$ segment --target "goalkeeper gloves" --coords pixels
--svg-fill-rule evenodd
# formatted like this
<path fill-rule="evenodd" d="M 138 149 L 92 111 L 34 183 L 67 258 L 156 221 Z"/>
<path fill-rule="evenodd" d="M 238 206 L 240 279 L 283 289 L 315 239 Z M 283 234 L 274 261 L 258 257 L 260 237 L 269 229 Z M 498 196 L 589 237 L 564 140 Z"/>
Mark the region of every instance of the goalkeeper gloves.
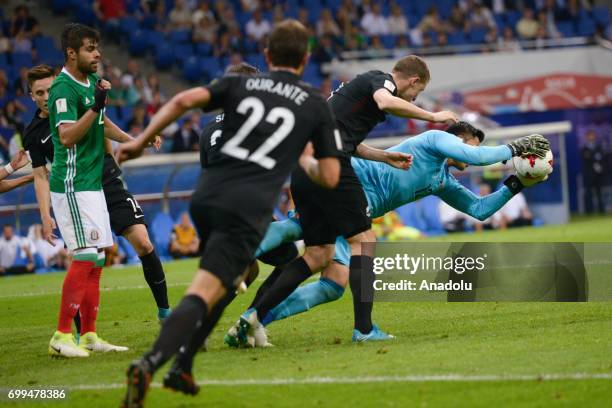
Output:
<path fill-rule="evenodd" d="M 550 143 L 546 138 L 538 134 L 534 134 L 514 140 L 507 145 L 512 150 L 512 156 L 536 155 L 540 158 L 544 158 L 548 150 L 550 150 Z"/>

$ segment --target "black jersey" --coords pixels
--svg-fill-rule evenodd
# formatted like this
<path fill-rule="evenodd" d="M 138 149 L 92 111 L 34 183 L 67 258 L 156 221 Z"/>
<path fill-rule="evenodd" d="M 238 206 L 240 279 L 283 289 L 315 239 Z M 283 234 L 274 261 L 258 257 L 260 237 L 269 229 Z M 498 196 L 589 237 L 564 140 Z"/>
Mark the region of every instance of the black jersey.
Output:
<path fill-rule="evenodd" d="M 32 120 L 25 130 L 24 135 L 24 148 L 30 156 L 33 168 L 43 166 L 53 161 L 54 154 L 54 150 L 49 123 L 49 118 L 42 118 L 39 116 L 40 110 L 37 110 Z M 121 171 L 111 154 L 106 153 L 104 157 L 104 161 L 102 179 L 103 186 L 109 184 L 121 175 Z"/>
<path fill-rule="evenodd" d="M 356 148 L 367 136 L 370 131 L 380 122 L 385 121 L 385 112 L 380 110 L 372 95 L 379 89 L 386 89 L 395 96 L 397 95 L 397 87 L 391 74 L 375 70 L 359 75 L 347 83 L 341 84 L 339 88 L 333 92 L 328 100 L 339 127 L 342 132 L 342 140 L 346 151 L 352 154 Z"/>
<path fill-rule="evenodd" d="M 202 168 L 208 167 L 211 163 L 215 163 L 220 159 L 221 155 L 219 152 L 219 148 L 221 144 L 219 139 L 222 135 L 222 131 L 224 114 L 219 114 L 203 128 L 200 137 L 200 161 Z"/>
<path fill-rule="evenodd" d="M 48 117 L 42 119 L 39 115 L 41 110 L 37 110 L 32 120 L 25 129 L 23 141 L 24 148 L 29 154 L 33 168 L 44 166 L 49 162 L 53 161 L 54 150 L 49 123 Z"/>
<path fill-rule="evenodd" d="M 316 158 L 340 156 L 342 144 L 331 111 L 318 91 L 302 81 L 295 75 L 285 70 L 247 76 L 229 74 L 207 86 L 212 97 L 206 110 L 222 109 L 225 114 L 223 122 L 223 137 L 217 140 L 219 158 L 208 165 L 202 177 L 196 197 L 205 203 L 239 215 L 248 220 L 257 228 L 266 228 L 283 184 L 297 164 L 300 155 L 308 141 L 313 141 Z"/>

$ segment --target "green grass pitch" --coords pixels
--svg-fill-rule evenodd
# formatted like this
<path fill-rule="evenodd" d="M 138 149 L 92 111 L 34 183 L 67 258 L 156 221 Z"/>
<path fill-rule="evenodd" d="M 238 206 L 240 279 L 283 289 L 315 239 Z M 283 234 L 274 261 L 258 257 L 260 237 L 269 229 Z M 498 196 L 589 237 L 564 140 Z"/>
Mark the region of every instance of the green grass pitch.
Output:
<path fill-rule="evenodd" d="M 398 337 L 395 341 L 357 345 L 351 344 L 352 310 L 350 291 L 340 300 L 270 326 L 270 340 L 276 346 L 269 349 L 232 350 L 222 344 L 223 334 L 245 308 L 255 292 L 253 287 L 229 307 L 211 338 L 209 352 L 199 354 L 195 366 L 195 377 L 204 384 L 198 397 L 187 397 L 154 387 L 147 398 L 147 407 L 295 407 L 318 406 L 322 407 L 495 406 L 609 406 L 612 396 L 612 302 L 572 303 L 377 303 L 374 310 L 375 321 Z M 159 330 L 154 302 L 139 267 L 105 270 L 102 281 L 103 290 L 98 331 L 103 338 L 132 349 L 124 354 L 92 355 L 89 359 L 55 360 L 47 356 L 47 345 L 56 325 L 63 273 L 0 279 L 0 373 L 1 403 L 17 406 L 118 407 L 123 395 L 124 372 L 130 362 L 150 346 Z M 443 239 L 495 241 L 612 241 L 612 218 L 578 219 L 570 225 L 451 236 Z M 179 300 L 196 268 L 196 260 L 165 263 L 171 303 Z M 61 402 L 20 401 L 11 403 L 7 398 L 7 389 L 47 388 L 53 386 L 68 387 L 68 400 Z M 154 379 L 159 384 L 164 373 L 163 368 Z M 257 287 L 269 269 L 264 267 Z"/>

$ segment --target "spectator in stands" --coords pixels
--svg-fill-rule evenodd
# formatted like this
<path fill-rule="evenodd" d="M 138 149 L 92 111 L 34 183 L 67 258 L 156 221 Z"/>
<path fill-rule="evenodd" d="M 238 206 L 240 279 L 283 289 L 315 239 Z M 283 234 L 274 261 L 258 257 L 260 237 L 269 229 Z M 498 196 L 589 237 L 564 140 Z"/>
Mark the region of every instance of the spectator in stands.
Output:
<path fill-rule="evenodd" d="M 275 25 L 280 23 L 281 22 L 286 18 L 283 7 L 281 4 L 277 4 L 273 9 L 272 16 L 272 25 L 275 26 Z"/>
<path fill-rule="evenodd" d="M 181 213 L 180 223 L 174 226 L 173 233 L 171 237 L 169 252 L 175 258 L 179 258 L 193 256 L 197 256 L 199 248 L 199 240 L 195 228 L 194 228 L 187 212 Z"/>
<path fill-rule="evenodd" d="M 535 48 L 537 49 L 541 49 L 548 48 L 548 46 L 546 43 L 549 38 L 545 26 L 540 25 L 538 29 L 537 34 L 535 40 Z"/>
<path fill-rule="evenodd" d="M 33 50 L 32 46 L 32 42 L 24 31 L 20 31 L 12 38 L 11 43 L 12 53 L 18 53 L 31 54 Z"/>
<path fill-rule="evenodd" d="M 326 99 L 330 96 L 332 91 L 333 91 L 333 82 L 331 78 L 329 77 L 324 77 L 319 88 L 321 95 Z"/>
<path fill-rule="evenodd" d="M 387 18 L 388 30 L 388 34 L 400 35 L 404 35 L 408 33 L 409 29 L 409 25 L 408 21 L 401 8 L 398 4 L 394 3 L 391 6 L 391 15 Z"/>
<path fill-rule="evenodd" d="M 10 33 L 11 37 L 15 37 L 19 32 L 23 32 L 27 36 L 31 38 L 37 35 L 40 29 L 38 21 L 35 17 L 31 16 L 28 7 L 24 5 L 20 5 L 15 8 L 13 17 L 11 25 Z"/>
<path fill-rule="evenodd" d="M 39 256 L 43 267 L 50 268 L 67 269 L 70 263 L 70 258 L 68 253 L 64 247 L 63 239 L 57 238 L 52 246 L 43 236 L 41 224 L 33 224 L 28 231 L 28 239 L 31 241 L 35 248 L 36 254 Z"/>
<path fill-rule="evenodd" d="M 218 39 L 215 43 L 213 47 L 213 55 L 218 58 L 224 57 L 228 57 L 236 51 L 232 46 L 230 34 L 226 31 L 220 35 Z"/>
<path fill-rule="evenodd" d="M 372 220 L 372 229 L 375 233 L 378 239 L 382 240 L 395 241 L 415 240 L 425 237 L 418 229 L 404 225 L 399 214 L 395 211 L 389 211 L 383 216 Z"/>
<path fill-rule="evenodd" d="M 514 52 L 521 51 L 521 46 L 514 36 L 513 28 L 506 26 L 503 33 L 503 37 L 499 38 L 498 41 L 497 47 L 499 51 Z"/>
<path fill-rule="evenodd" d="M 21 96 L 28 95 L 29 92 L 27 76 L 28 72 L 28 67 L 21 67 L 19 71 L 19 76 L 14 82 L 13 87 L 14 93 L 15 91 L 15 96 Z"/>
<path fill-rule="evenodd" d="M 127 106 L 133 106 L 141 102 L 142 98 L 142 94 L 144 90 L 144 82 L 141 76 L 136 77 L 132 86 L 126 88 L 125 97 L 125 101 Z"/>
<path fill-rule="evenodd" d="M 527 205 L 525 197 L 522 193 L 518 193 L 508 201 L 500 211 L 503 220 L 501 228 L 510 227 L 529 226 L 533 224 L 533 217 Z"/>
<path fill-rule="evenodd" d="M 376 3 L 372 5 L 371 10 L 367 11 L 363 16 L 361 20 L 361 26 L 367 35 L 373 36 L 380 35 L 386 35 L 389 31 L 389 27 L 386 18 L 382 15 L 381 8 L 380 4 Z"/>
<path fill-rule="evenodd" d="M 448 37 L 446 33 L 441 31 L 438 35 L 437 54 L 442 55 L 446 55 L 453 54 L 454 52 L 453 48 L 449 46 L 448 41 Z M 437 125 L 430 122 L 429 125 Z"/>
<path fill-rule="evenodd" d="M 208 0 L 204 0 L 199 3 L 198 7 L 194 13 L 193 12 L 192 23 L 194 27 L 198 26 L 203 18 L 207 17 L 216 23 L 216 19 L 214 13 L 210 8 L 210 4 Z"/>
<path fill-rule="evenodd" d="M 529 8 L 525 8 L 523 11 L 523 14 L 521 18 L 517 23 L 516 28 L 518 35 L 521 39 L 534 39 L 536 36 L 538 31 L 539 25 L 538 21 L 534 19 L 534 15 L 533 10 Z"/>
<path fill-rule="evenodd" d="M 20 237 L 14 234 L 13 227 L 7 224 L 3 228 L 3 234 L 0 240 L 0 276 L 8 274 L 16 274 L 33 273 L 35 268 L 34 260 L 30 242 L 25 238 Z"/>
<path fill-rule="evenodd" d="M 163 101 L 165 99 L 162 94 L 160 87 L 159 78 L 156 73 L 152 72 L 147 75 L 147 79 L 144 85 L 143 94 L 143 100 L 147 105 L 153 101 L 153 96 L 155 92 L 160 92 Z"/>
<path fill-rule="evenodd" d="M 240 29 L 240 26 L 236 18 L 233 7 L 226 7 L 223 12 L 221 19 L 221 24 L 218 32 L 230 31 L 232 29 L 236 28 Z"/>
<path fill-rule="evenodd" d="M 543 36 L 547 38 L 561 38 L 561 35 L 557 28 L 554 19 L 554 15 L 552 18 L 547 12 L 541 11 L 538 15 L 539 29 L 544 30 Z M 538 33 L 538 37 L 542 36 L 542 34 Z"/>
<path fill-rule="evenodd" d="M 161 93 L 159 90 L 155 90 L 153 94 L 152 100 L 147 104 L 147 108 L 146 108 L 148 116 L 153 116 L 159 109 L 163 104 L 163 101 Z"/>
<path fill-rule="evenodd" d="M 480 3 L 476 3 L 472 11 L 469 16 L 470 25 L 472 29 L 497 29 L 497 25 L 494 19 L 490 9 Z"/>
<path fill-rule="evenodd" d="M 190 120 L 184 120 L 180 127 L 174 134 L 172 138 L 172 146 L 171 151 L 172 153 L 194 151 L 199 151 L 199 137 L 197 132 L 193 128 L 192 124 Z"/>
<path fill-rule="evenodd" d="M 128 122 L 127 126 L 129 130 L 130 129 L 136 127 L 143 129 L 147 126 L 149 122 L 149 118 L 147 117 L 145 108 L 142 104 L 138 104 L 133 108 L 132 116 Z"/>
<path fill-rule="evenodd" d="M 187 7 L 184 0 L 174 0 L 174 7 L 171 11 L 168 16 L 169 28 L 171 30 L 188 30 L 191 28 L 192 20 L 191 10 Z"/>
<path fill-rule="evenodd" d="M 215 19 L 210 15 L 206 14 L 201 18 L 199 19 L 198 24 L 194 25 L 192 37 L 193 42 L 198 43 L 207 43 L 212 44 L 215 42 L 218 26 Z"/>
<path fill-rule="evenodd" d="M 243 11 L 247 13 L 251 13 L 261 8 L 261 2 L 258 0 L 240 0 L 240 3 Z"/>
<path fill-rule="evenodd" d="M 120 19 L 126 15 L 126 7 L 125 0 L 95 0 L 92 6 L 93 11 L 97 18 L 103 25 L 105 37 L 111 39 L 114 43 L 119 43 L 121 39 L 120 24 Z"/>
<path fill-rule="evenodd" d="M 127 65 L 126 70 L 121 77 L 121 83 L 125 88 L 133 86 L 135 79 L 141 75 L 139 65 L 137 61 L 133 59 L 129 59 Z"/>
<path fill-rule="evenodd" d="M 593 130 L 589 130 L 586 135 L 586 144 L 581 148 L 582 168 L 582 175 L 584 186 L 584 197 L 585 211 L 590 214 L 596 210 L 604 214 L 605 208 L 602 188 L 605 186 L 606 176 L 608 173 L 606 155 L 602 145 L 597 139 L 597 133 Z"/>
<path fill-rule="evenodd" d="M 314 29 L 310 21 L 310 17 L 308 9 L 304 8 L 299 8 L 298 13 L 297 20 L 305 27 L 311 32 L 314 32 Z"/>
<path fill-rule="evenodd" d="M 329 36 L 341 36 L 341 31 L 338 25 L 332 16 L 331 10 L 326 8 L 322 10 L 318 21 L 316 25 L 316 32 L 318 37 Z"/>
<path fill-rule="evenodd" d="M 332 37 L 328 35 L 320 37 L 317 45 L 312 54 L 312 60 L 318 64 L 327 63 L 337 58 L 337 54 L 334 45 Z"/>
<path fill-rule="evenodd" d="M 469 23 L 461 7 L 456 3 L 451 10 L 451 14 L 449 18 L 449 27 L 451 31 L 462 31 L 466 32 L 469 31 Z"/>
<path fill-rule="evenodd" d="M 423 18 L 416 28 L 423 33 L 427 33 L 431 31 L 442 32 L 446 30 L 447 28 L 443 21 L 440 19 L 437 7 L 433 4 L 428 10 L 427 14 Z"/>
<path fill-rule="evenodd" d="M 11 42 L 9 38 L 5 36 L 3 30 L 0 29 L 0 55 L 5 54 L 11 52 Z"/>
<path fill-rule="evenodd" d="M 24 128 L 23 120 L 22 122 L 21 118 L 21 114 L 27 110 L 23 104 L 16 99 L 12 99 L 7 102 L 4 107 L 0 109 L 0 127 L 9 127 L 14 129 L 18 132 L 22 132 Z M 11 153 L 11 157 L 12 155 L 17 151 L 15 151 Z"/>
<path fill-rule="evenodd" d="M 119 77 L 114 70 L 110 70 L 107 76 L 108 79 L 111 84 L 111 88 L 107 94 L 107 106 L 124 106 L 126 102 L 125 101 L 125 87 L 123 86 Z"/>
<path fill-rule="evenodd" d="M 253 40 L 258 42 L 266 38 L 266 37 L 270 32 L 272 28 L 270 22 L 264 19 L 261 9 L 257 9 L 253 14 L 252 18 L 247 22 L 245 31 L 248 36 Z"/>

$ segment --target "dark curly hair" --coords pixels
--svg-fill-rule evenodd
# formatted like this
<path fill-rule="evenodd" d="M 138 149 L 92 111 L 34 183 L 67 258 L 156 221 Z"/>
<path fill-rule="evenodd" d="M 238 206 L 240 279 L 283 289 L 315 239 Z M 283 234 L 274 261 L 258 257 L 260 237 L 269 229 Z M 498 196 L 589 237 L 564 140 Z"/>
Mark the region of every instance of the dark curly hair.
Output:
<path fill-rule="evenodd" d="M 446 130 L 446 132 L 459 136 L 463 134 L 469 134 L 473 136 L 478 138 L 481 143 L 484 140 L 485 136 L 483 131 L 464 121 L 461 121 L 456 123 L 449 126 Z"/>

